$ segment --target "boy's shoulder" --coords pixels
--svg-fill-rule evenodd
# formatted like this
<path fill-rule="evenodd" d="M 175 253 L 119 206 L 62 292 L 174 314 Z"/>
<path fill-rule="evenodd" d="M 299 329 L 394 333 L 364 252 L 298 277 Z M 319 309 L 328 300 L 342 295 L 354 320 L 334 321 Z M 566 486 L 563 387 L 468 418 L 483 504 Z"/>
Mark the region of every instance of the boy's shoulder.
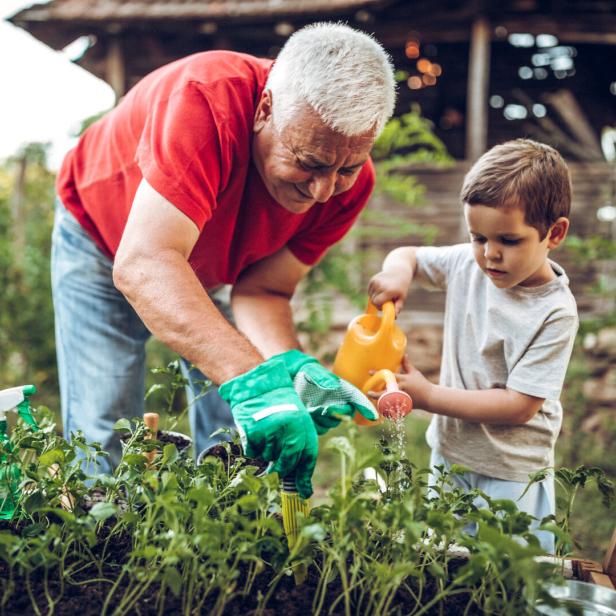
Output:
<path fill-rule="evenodd" d="M 517 287 L 518 292 L 531 295 L 535 301 L 547 307 L 551 307 L 552 318 L 567 317 L 578 318 L 577 304 L 569 285 L 569 279 L 563 267 L 551 260 L 548 260 L 550 265 L 556 276 L 553 280 L 539 287 Z"/>
<path fill-rule="evenodd" d="M 475 263 L 471 243 L 467 242 L 453 245 L 424 246 L 417 249 L 416 256 L 418 260 L 427 263 L 435 262 L 448 263 L 453 267 L 469 263 Z"/>

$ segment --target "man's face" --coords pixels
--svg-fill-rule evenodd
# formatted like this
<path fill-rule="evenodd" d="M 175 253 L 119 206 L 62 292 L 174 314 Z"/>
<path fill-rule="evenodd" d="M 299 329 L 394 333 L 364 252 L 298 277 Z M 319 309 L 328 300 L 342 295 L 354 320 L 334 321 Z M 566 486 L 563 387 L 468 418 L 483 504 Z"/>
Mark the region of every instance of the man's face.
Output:
<path fill-rule="evenodd" d="M 292 118 L 280 131 L 274 126 L 270 93 L 265 91 L 260 100 L 254 121 L 253 159 L 264 183 L 272 197 L 288 211 L 299 214 L 306 212 L 316 203 L 324 203 L 333 196 L 349 190 L 356 180 L 363 165 L 367 160 L 374 141 L 374 131 L 357 136 L 346 137 L 327 127 L 312 108 L 307 105 Z"/>
<path fill-rule="evenodd" d="M 537 230 L 525 223 L 525 213 L 521 207 L 491 207 L 483 205 L 470 206 L 466 204 L 464 208 L 465 218 L 477 264 L 496 287 L 506 289 L 519 285 L 524 286 L 538 286 L 552 279 L 554 275 L 547 259 L 549 251 L 553 246 L 550 229 L 542 241 Z"/>

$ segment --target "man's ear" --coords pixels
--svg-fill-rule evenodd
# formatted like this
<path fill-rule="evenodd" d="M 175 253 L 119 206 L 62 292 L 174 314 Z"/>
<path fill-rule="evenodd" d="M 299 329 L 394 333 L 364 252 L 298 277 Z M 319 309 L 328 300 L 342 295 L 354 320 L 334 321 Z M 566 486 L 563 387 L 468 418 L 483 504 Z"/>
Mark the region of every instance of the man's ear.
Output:
<path fill-rule="evenodd" d="M 569 219 L 565 217 L 560 217 L 550 228 L 548 232 L 548 249 L 554 249 L 565 239 L 570 225 Z"/>
<path fill-rule="evenodd" d="M 273 111 L 272 93 L 268 89 L 264 89 L 261 94 L 255 113 L 253 125 L 253 132 L 257 133 L 261 131 L 270 119 Z"/>

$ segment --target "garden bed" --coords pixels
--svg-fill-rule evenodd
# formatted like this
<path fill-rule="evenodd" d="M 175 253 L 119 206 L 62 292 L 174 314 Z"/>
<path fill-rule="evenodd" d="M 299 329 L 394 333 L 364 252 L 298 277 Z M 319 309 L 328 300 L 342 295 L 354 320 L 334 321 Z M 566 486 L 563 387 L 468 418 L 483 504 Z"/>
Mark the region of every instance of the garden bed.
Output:
<path fill-rule="evenodd" d="M 387 444 L 367 453 L 354 449 L 355 428 L 328 443 L 339 459 L 340 479 L 330 493 L 328 503 L 314 508 L 299 524 L 301 531 L 297 542 L 290 551 L 281 521 L 280 488 L 276 475 L 261 476 L 263 463 L 243 458 L 237 444 L 218 445 L 197 463 L 179 453 L 176 444 L 150 440 L 142 423 L 121 421 L 117 428 L 128 435 L 122 461 L 112 476 L 89 479 L 82 473 L 79 455 L 94 459 L 105 454 L 75 438 L 71 445 L 56 435 L 48 416 L 40 433 L 30 434 L 19 428 L 13 434 L 15 450 L 20 452 L 24 488 L 17 517 L 0 527 L 0 612 L 6 614 L 224 614 L 283 615 L 308 614 L 498 614 L 516 616 L 532 612 L 535 602 L 547 599 L 550 585 L 563 579 L 563 567 L 537 559 L 542 553 L 529 529 L 530 518 L 509 501 L 493 501 L 488 509 L 476 510 L 472 496 L 446 487 L 447 476 L 437 488 L 440 497 L 427 500 L 425 488 L 428 471 L 394 455 Z M 569 550 L 568 517 L 545 523 L 556 531 L 561 552 Z M 566 476 L 577 491 L 576 477 L 600 479 L 598 472 L 579 469 Z M 385 479 L 385 487 L 364 478 L 363 468 L 378 468 Z M 463 532 L 469 521 L 479 525 L 476 537 Z M 299 586 L 294 575 L 300 566 L 308 575 Z M 450 550 L 456 544 L 467 550 L 463 558 Z M 154 449 L 158 452 L 150 464 L 148 453 Z M 67 494 L 71 496 L 72 510 L 66 508 Z M 49 474 L 52 463 L 59 471 Z"/>

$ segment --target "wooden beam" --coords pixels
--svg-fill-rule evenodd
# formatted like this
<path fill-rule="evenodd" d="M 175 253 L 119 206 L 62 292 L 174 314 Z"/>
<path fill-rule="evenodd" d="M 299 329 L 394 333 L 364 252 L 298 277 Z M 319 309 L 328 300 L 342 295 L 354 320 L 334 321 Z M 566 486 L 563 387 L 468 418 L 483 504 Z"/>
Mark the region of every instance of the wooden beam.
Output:
<path fill-rule="evenodd" d="M 487 116 L 490 57 L 490 43 L 491 35 L 489 22 L 486 17 L 480 16 L 472 24 L 467 91 L 466 136 L 466 158 L 471 161 L 475 160 L 486 151 L 487 141 L 488 115 Z"/>
<path fill-rule="evenodd" d="M 116 103 L 126 92 L 126 69 L 124 61 L 124 57 L 121 40 L 119 36 L 112 36 L 109 40 L 106 62 L 106 76 L 105 80 L 109 83 L 115 93 Z"/>
<path fill-rule="evenodd" d="M 604 573 L 608 575 L 612 581 L 616 584 L 616 527 L 613 532 L 610 544 L 604 558 L 603 563 L 603 569 Z"/>

